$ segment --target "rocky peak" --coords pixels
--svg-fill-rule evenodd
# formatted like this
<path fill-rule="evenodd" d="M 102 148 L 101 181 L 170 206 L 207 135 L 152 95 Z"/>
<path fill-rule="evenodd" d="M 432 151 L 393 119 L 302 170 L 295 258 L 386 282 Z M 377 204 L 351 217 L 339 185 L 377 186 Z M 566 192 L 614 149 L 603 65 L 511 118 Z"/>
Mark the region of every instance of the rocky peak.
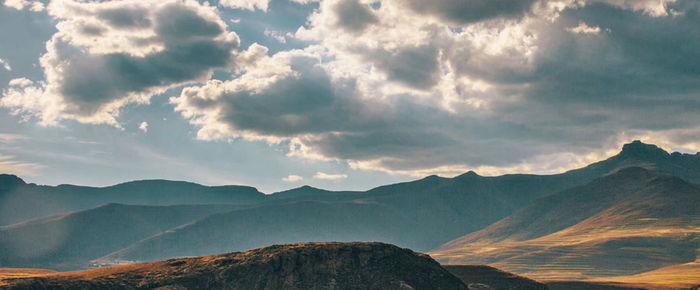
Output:
<path fill-rule="evenodd" d="M 632 142 L 624 145 L 620 154 L 621 156 L 634 157 L 644 159 L 648 159 L 665 158 L 671 155 L 664 150 L 655 145 L 651 144 L 647 144 L 642 142 L 638 140 Z"/>

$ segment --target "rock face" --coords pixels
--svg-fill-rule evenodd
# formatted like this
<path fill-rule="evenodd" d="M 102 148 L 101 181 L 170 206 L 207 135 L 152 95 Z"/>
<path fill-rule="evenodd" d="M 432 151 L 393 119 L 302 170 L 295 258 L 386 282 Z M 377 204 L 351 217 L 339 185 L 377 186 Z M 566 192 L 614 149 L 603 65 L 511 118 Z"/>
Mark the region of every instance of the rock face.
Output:
<path fill-rule="evenodd" d="M 467 289 L 466 285 L 458 278 L 451 274 L 428 256 L 388 244 L 355 242 L 351 243 L 310 243 L 279 245 L 243 252 L 220 255 L 174 259 L 157 262 L 97 269 L 32 278 L 5 280 L 8 289 L 112 289 L 117 288 L 158 289 Z"/>

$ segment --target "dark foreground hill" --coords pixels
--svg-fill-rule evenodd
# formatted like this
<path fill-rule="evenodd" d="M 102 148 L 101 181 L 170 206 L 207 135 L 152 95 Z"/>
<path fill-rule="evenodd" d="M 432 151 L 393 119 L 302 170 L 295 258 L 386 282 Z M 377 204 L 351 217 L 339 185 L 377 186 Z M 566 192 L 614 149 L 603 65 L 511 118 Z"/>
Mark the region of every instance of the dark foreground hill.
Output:
<path fill-rule="evenodd" d="M 11 289 L 173 289 L 467 289 L 466 285 L 458 278 L 451 274 L 428 256 L 388 244 L 355 242 L 351 243 L 312 243 L 279 245 L 243 252 L 201 257 L 173 259 L 165 261 L 57 274 L 40 277 L 4 280 L 4 288 Z"/>

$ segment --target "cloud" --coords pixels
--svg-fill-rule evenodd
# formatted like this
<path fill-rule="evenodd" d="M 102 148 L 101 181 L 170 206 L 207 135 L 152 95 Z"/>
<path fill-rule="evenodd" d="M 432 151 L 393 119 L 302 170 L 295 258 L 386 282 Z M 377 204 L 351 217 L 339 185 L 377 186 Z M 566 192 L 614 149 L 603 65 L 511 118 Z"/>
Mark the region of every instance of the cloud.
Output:
<path fill-rule="evenodd" d="M 314 179 L 329 180 L 335 180 L 346 179 L 348 176 L 345 174 L 328 174 L 321 172 L 317 172 L 313 177 Z"/>
<path fill-rule="evenodd" d="M 668 8 L 677 0 L 637 0 L 633 1 L 619 0 L 594 0 L 593 2 L 601 2 L 620 7 L 625 9 L 629 9 L 637 11 L 641 11 L 645 14 L 653 17 L 657 17 L 668 16 L 669 12 L 674 13 L 673 9 Z"/>
<path fill-rule="evenodd" d="M 368 5 L 361 3 L 357 0 L 340 0 L 335 4 L 333 8 L 336 18 L 336 26 L 342 29 L 345 29 L 352 32 L 360 32 L 370 25 L 379 21 Z"/>
<path fill-rule="evenodd" d="M 289 157 L 341 162 L 356 170 L 373 170 L 412 175 L 438 174 L 453 175 L 472 169 L 487 174 L 522 172 L 553 173 L 601 158 L 631 139 L 642 138 L 684 148 L 697 148 L 693 135 L 699 130 L 700 63 L 687 60 L 700 59 L 700 36 L 697 29 L 698 1 L 599 1 L 561 0 L 495 1 L 330 0 L 321 2 L 295 34 L 281 34 L 297 28 L 261 24 L 259 39 L 278 38 L 272 49 L 255 43 L 239 52 L 238 43 L 213 8 L 191 2 L 167 2 L 163 4 L 133 2 L 126 8 L 122 4 L 54 2 L 48 12 L 58 17 L 58 33 L 50 42 L 42 62 L 47 80 L 12 79 L 0 102 L 18 114 L 33 114 L 48 123 L 66 118 L 89 122 L 115 123 L 115 118 L 126 103 L 148 102 L 151 95 L 176 86 L 186 86 L 168 101 L 195 129 L 199 140 L 260 140 L 287 148 Z M 273 12 L 266 1 L 238 1 L 218 6 Z M 217 79 L 211 79 L 213 69 L 233 71 Z"/>
<path fill-rule="evenodd" d="M 12 68 L 9 63 L 5 60 L 1 58 L 0 59 L 0 67 L 4 68 L 7 71 L 12 71 Z"/>
<path fill-rule="evenodd" d="M 577 27 L 566 28 L 566 30 L 573 33 L 582 34 L 599 34 L 601 30 L 600 31 L 600 27 L 596 26 L 597 27 L 591 27 L 584 23 L 585 22 L 580 22 Z"/>
<path fill-rule="evenodd" d="M 26 78 L 16 78 L 9 81 L 8 85 L 12 87 L 27 87 L 33 85 L 33 82 L 30 80 Z"/>
<path fill-rule="evenodd" d="M 43 3 L 38 1 L 16 0 L 5 0 L 4 3 L 5 6 L 13 8 L 17 10 L 22 10 L 26 7 L 30 7 L 30 10 L 36 12 L 43 11 L 45 7 Z"/>
<path fill-rule="evenodd" d="M 10 143 L 14 143 L 19 140 L 23 140 L 28 139 L 28 137 L 24 135 L 18 134 L 4 133 L 0 133 L 0 143 L 4 143 L 8 144 Z"/>
<path fill-rule="evenodd" d="M 59 19 L 57 26 L 58 31 L 47 44 L 47 52 L 40 60 L 46 79 L 32 88 L 11 88 L 4 92 L 0 104 L 13 108 L 19 113 L 36 116 L 45 124 L 54 124 L 61 119 L 73 119 L 87 123 L 105 123 L 118 126 L 115 118 L 126 103 L 147 103 L 151 96 L 180 85 L 209 79 L 214 69 L 226 69 L 232 67 L 239 42 L 236 33 L 226 31 L 226 25 L 219 17 L 214 8 L 191 1 L 162 1 L 155 2 L 127 1 L 88 3 L 65 0 L 51 2 L 48 8 L 50 15 Z"/>
<path fill-rule="evenodd" d="M 38 171 L 46 167 L 46 166 L 37 163 L 29 162 L 25 162 L 14 160 L 14 156 L 0 154 L 0 172 L 7 174 L 14 174 L 20 176 L 37 176 Z"/>
<path fill-rule="evenodd" d="M 143 131 L 145 134 L 148 130 L 148 123 L 144 121 L 139 124 L 139 130 Z"/>
<path fill-rule="evenodd" d="M 283 181 L 291 183 L 296 182 L 303 180 L 303 177 L 296 175 L 289 175 L 286 177 L 282 178 Z"/>
<path fill-rule="evenodd" d="M 218 2 L 221 6 L 237 9 L 245 9 L 253 11 L 257 9 L 264 11 L 267 11 L 269 3 L 269 0 L 219 0 Z"/>
<path fill-rule="evenodd" d="M 494 18 L 515 18 L 523 16 L 531 7 L 535 0 L 440 0 L 434 1 L 412 0 L 405 0 L 406 4 L 417 13 L 426 13 L 431 14 L 451 23 L 460 24 L 465 24 L 477 22 Z"/>
<path fill-rule="evenodd" d="M 270 30 L 266 28 L 264 31 L 264 35 L 265 35 L 274 39 L 280 42 L 281 43 L 286 43 L 286 36 L 277 31 Z"/>

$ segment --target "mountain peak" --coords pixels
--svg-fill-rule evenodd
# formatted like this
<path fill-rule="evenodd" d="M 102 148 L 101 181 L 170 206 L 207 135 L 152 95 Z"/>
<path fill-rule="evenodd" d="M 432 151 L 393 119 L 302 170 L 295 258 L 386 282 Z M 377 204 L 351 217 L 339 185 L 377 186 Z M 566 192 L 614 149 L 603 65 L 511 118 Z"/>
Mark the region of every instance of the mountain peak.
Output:
<path fill-rule="evenodd" d="M 471 170 L 458 176 L 456 177 L 459 178 L 470 178 L 479 177 L 481 176 L 474 171 Z"/>
<path fill-rule="evenodd" d="M 9 174 L 0 174 L 0 191 L 8 190 L 17 186 L 26 184 L 23 180 L 15 175 Z"/>
<path fill-rule="evenodd" d="M 669 156 L 669 153 L 655 145 L 643 143 L 639 139 L 632 142 L 624 145 L 622 149 L 621 155 L 625 156 L 648 157 L 665 157 Z"/>

